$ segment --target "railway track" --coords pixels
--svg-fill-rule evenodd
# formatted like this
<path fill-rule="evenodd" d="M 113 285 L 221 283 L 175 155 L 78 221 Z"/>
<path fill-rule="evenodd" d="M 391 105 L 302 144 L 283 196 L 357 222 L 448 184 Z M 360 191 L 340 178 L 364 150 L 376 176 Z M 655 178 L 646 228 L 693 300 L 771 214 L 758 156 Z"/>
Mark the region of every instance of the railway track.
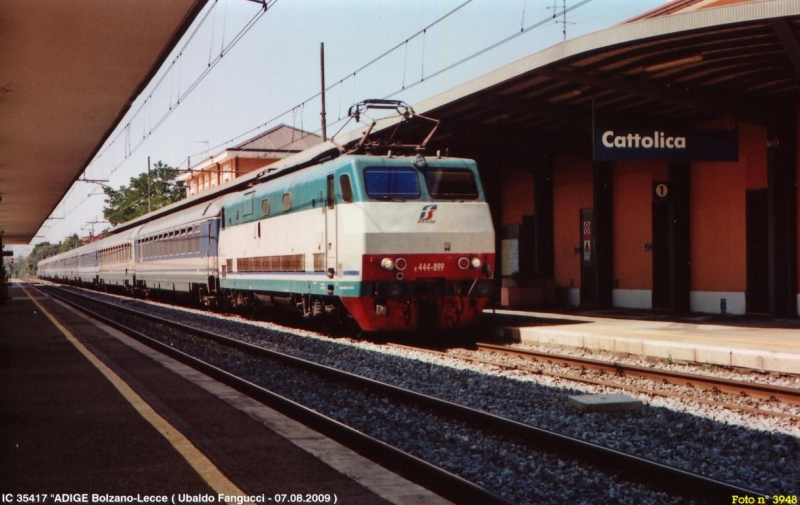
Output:
<path fill-rule="evenodd" d="M 610 377 L 631 377 L 645 379 L 657 384 L 667 384 L 701 390 L 711 394 L 721 392 L 737 396 L 784 402 L 793 405 L 800 405 L 800 389 L 747 381 L 735 380 L 707 375 L 675 371 L 566 355 L 541 351 L 536 351 L 486 343 L 477 343 L 477 350 L 497 354 L 521 358 L 533 364 L 542 363 L 556 364 L 573 369 L 599 371 Z M 672 397 L 681 396 L 681 393 L 673 393 L 651 388 L 631 387 L 612 380 L 600 380 L 575 373 L 561 373 L 547 372 L 548 374 L 575 381 L 621 388 L 636 392 Z M 784 417 L 800 422 L 800 416 L 791 414 L 738 405 L 727 402 L 694 397 L 693 400 L 730 409 L 738 410 L 767 416 Z M 495 361 L 486 361 L 497 366 L 509 366 Z"/>
<path fill-rule="evenodd" d="M 514 370 L 521 370 L 536 374 L 542 374 L 561 379 L 599 386 L 621 389 L 629 392 L 673 398 L 682 398 L 707 405 L 769 417 L 785 418 L 800 423 L 800 416 L 790 413 L 747 406 L 730 402 L 710 399 L 706 396 L 724 393 L 736 396 L 783 402 L 789 405 L 800 405 L 800 390 L 782 386 L 729 379 L 700 374 L 687 373 L 573 356 L 549 352 L 514 348 L 506 346 L 486 343 L 476 343 L 475 350 L 492 354 L 508 356 L 528 362 L 522 365 L 468 355 L 455 354 L 431 349 L 425 351 L 443 357 L 454 358 Z M 629 378 L 644 379 L 658 385 L 667 384 L 696 391 L 695 395 L 687 397 L 683 391 L 671 391 L 660 388 L 635 386 L 623 383 L 617 378 Z M 539 366 L 544 364 L 573 369 L 574 373 L 553 371 Z M 589 369 L 600 372 L 610 379 L 602 379 L 583 373 Z M 420 349 L 397 344 L 388 344 L 394 347 L 418 350 Z"/>
<path fill-rule="evenodd" d="M 383 465 L 398 471 L 408 478 L 455 502 L 507 503 L 506 499 L 494 492 L 374 437 L 364 433 L 281 394 L 270 390 L 219 365 L 196 357 L 178 348 L 174 340 L 168 343 L 114 321 L 119 318 L 103 316 L 80 305 L 88 303 L 103 303 L 103 312 L 123 310 L 127 317 L 146 317 L 161 325 L 168 325 L 173 332 L 187 333 L 213 342 L 228 352 L 246 355 L 258 361 L 260 367 L 265 368 L 265 360 L 280 363 L 293 369 L 298 373 L 320 377 L 324 388 L 345 387 L 352 391 L 346 395 L 366 394 L 371 401 L 395 401 L 398 409 L 419 409 L 418 419 L 441 418 L 473 431 L 471 436 L 491 438 L 532 451 L 554 454 L 559 458 L 590 465 L 593 470 L 673 495 L 678 489 L 682 498 L 716 501 L 722 496 L 764 496 L 760 493 L 656 462 L 455 403 L 267 349 L 234 339 L 152 316 L 143 316 L 130 310 L 92 298 L 90 302 L 67 302 L 176 359 L 209 375 L 304 423 Z"/>
<path fill-rule="evenodd" d="M 107 314 L 103 315 L 72 299 L 55 293 L 51 289 L 41 290 L 49 295 L 120 331 L 152 348 L 225 384 L 316 430 L 388 468 L 402 473 L 405 477 L 447 498 L 457 502 L 475 499 L 488 504 L 506 504 L 510 503 L 499 496 L 456 475 L 439 468 L 329 417 L 214 364 L 175 347 L 154 336 L 130 327 Z M 290 364 L 298 369 L 340 376 L 343 380 L 347 374 L 327 367 L 279 353 L 173 321 L 164 319 L 72 292 L 69 296 L 79 298 L 88 303 L 93 304 L 137 318 L 145 319 L 241 352 Z"/>

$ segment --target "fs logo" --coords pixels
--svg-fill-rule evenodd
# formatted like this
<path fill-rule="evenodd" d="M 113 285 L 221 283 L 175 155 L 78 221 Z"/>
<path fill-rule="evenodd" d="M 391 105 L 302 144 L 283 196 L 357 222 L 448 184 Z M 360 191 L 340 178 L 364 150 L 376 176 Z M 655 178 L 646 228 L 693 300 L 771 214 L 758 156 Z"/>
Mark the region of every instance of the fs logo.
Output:
<path fill-rule="evenodd" d="M 427 205 L 423 207 L 418 223 L 432 224 L 436 222 L 434 218 L 435 211 L 437 210 L 437 205 Z"/>

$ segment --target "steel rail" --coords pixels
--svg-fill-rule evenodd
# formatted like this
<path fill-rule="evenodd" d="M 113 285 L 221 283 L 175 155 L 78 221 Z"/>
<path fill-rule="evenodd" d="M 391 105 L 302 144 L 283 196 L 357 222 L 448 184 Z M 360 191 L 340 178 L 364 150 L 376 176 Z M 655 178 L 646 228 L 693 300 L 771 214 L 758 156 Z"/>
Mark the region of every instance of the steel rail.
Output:
<path fill-rule="evenodd" d="M 113 307 L 140 317 L 144 316 L 165 324 L 259 356 L 275 359 L 309 370 L 350 382 L 360 387 L 369 387 L 384 395 L 420 405 L 440 414 L 445 413 L 500 435 L 517 439 L 540 451 L 592 465 L 603 473 L 616 475 L 623 480 L 643 484 L 653 489 L 679 495 L 688 498 L 715 501 L 735 495 L 753 497 L 765 496 L 762 492 L 751 490 L 650 460 L 479 410 L 313 362 L 267 349 L 161 318 L 142 314 L 127 308 L 90 298 L 94 302 Z M 261 393 L 261 388 L 251 383 L 240 385 L 241 380 L 226 372 L 158 342 L 155 347 L 188 364 L 236 388 L 243 388 L 245 393 L 264 397 L 266 401 L 276 402 L 276 409 L 343 443 L 365 435 L 329 418 L 324 421 L 314 418 L 321 415 L 283 397 L 279 400 L 274 399 L 275 393 Z M 418 483 L 450 499 L 460 502 L 472 492 L 481 491 L 487 493 L 487 500 L 480 503 L 506 503 L 503 498 L 413 456 L 408 455 L 408 463 L 422 466 L 410 479 L 424 479 Z M 387 445 L 376 439 L 356 443 L 355 450 L 369 457 L 379 457 L 379 447 Z M 458 498 L 448 496 L 449 486 L 466 484 L 474 487 Z M 426 478 L 424 474 L 431 469 L 422 470 L 425 464 L 442 472 L 442 482 L 437 482 L 437 478 Z M 124 327 L 98 314 L 98 318 L 123 331 Z M 455 480 L 442 486 L 445 476 L 452 476 Z M 142 336 L 149 346 L 150 337 Z M 359 450 L 362 443 L 369 448 Z M 92 312 L 78 306 L 80 310 Z M 407 453 L 394 449 L 403 455 Z"/>
<path fill-rule="evenodd" d="M 422 486 L 456 503 L 478 503 L 510 505 L 509 501 L 459 476 L 377 439 L 303 405 L 172 347 L 154 338 L 126 326 L 63 297 L 37 287 L 39 290 L 83 312 L 89 316 L 184 364 L 191 367 L 309 427 L 347 447 L 365 457 L 417 484 Z M 309 366 L 322 366 L 199 329 L 139 312 L 135 310 L 73 292 L 71 294 L 134 316 L 154 321 L 199 336 L 205 336 L 218 343 L 225 344 L 250 353 L 262 355 Z"/>
<path fill-rule="evenodd" d="M 604 380 L 573 374 L 556 372 L 527 366 L 504 363 L 472 356 L 456 355 L 434 350 L 425 349 L 425 352 L 436 354 L 443 357 L 452 358 L 484 364 L 509 369 L 526 371 L 535 374 L 541 374 L 570 381 L 609 387 L 626 391 L 670 398 L 680 398 L 706 405 L 721 407 L 730 410 L 736 410 L 747 413 L 772 417 L 791 419 L 800 423 L 800 416 L 789 413 L 769 410 L 726 402 L 708 399 L 696 396 L 688 396 L 680 393 L 637 386 L 608 380 Z M 389 346 L 419 351 L 420 348 L 391 343 Z M 513 354 L 509 352 L 504 354 Z"/>
<path fill-rule="evenodd" d="M 537 359 L 563 364 L 574 367 L 583 367 L 623 376 L 629 376 L 640 377 L 659 382 L 666 382 L 674 385 L 710 389 L 768 399 L 773 398 L 792 404 L 800 405 L 800 389 L 760 383 L 740 381 L 736 380 L 661 369 L 593 359 L 538 351 L 509 348 L 505 346 L 485 343 L 477 343 L 477 350 L 490 351 L 528 359 Z"/>

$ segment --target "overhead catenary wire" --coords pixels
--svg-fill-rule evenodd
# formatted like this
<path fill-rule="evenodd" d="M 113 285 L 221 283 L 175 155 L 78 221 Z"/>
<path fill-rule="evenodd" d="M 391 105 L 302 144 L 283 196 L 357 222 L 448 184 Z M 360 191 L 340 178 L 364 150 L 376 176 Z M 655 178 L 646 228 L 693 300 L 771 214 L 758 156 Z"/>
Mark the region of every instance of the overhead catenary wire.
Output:
<path fill-rule="evenodd" d="M 518 37 L 523 34 L 552 21 L 553 18 L 548 17 L 528 27 L 523 30 L 501 40 L 474 53 L 429 75 L 423 76 L 416 82 L 397 90 L 383 98 L 390 98 L 419 84 L 423 83 L 425 79 L 430 79 L 461 65 Z M 566 13 L 587 4 L 593 0 L 584 0 L 556 14 L 558 16 Z"/>
<path fill-rule="evenodd" d="M 211 13 L 216 6 L 215 2 L 208 11 L 207 10 L 178 52 L 178 56 L 175 57 L 150 90 L 148 94 L 148 98 L 135 110 L 131 116 L 131 120 L 138 116 L 149 100 L 152 100 L 154 94 L 161 86 L 164 82 L 167 76 L 174 78 L 172 71 L 179 57 L 188 46 L 203 26 Z M 105 148 L 97 154 L 87 168 L 97 160 L 102 158 L 107 151 L 111 150 L 120 136 L 121 132 L 114 137 L 111 142 L 107 144 Z M 170 83 L 170 105 L 172 100 L 171 94 L 172 86 Z M 152 133 L 152 126 L 147 134 Z"/>
<path fill-rule="evenodd" d="M 341 116 L 343 87 L 346 80 L 352 78 L 352 103 L 355 103 L 356 79 L 358 74 L 394 52 L 401 47 L 405 48 L 403 77 L 400 88 L 384 97 L 391 98 L 420 84 L 469 61 L 553 20 L 549 17 L 520 30 L 514 34 L 469 55 L 456 62 L 427 75 L 424 72 L 424 56 L 426 32 L 474 1 L 467 0 L 407 38 L 379 55 L 338 81 L 334 81 L 325 91 L 329 91 L 336 86 L 340 86 L 339 119 L 326 125 L 333 126 L 348 119 Z M 209 9 L 190 35 L 175 58 L 134 114 L 135 118 L 143 108 L 147 108 L 145 115 L 145 122 L 150 123 L 141 141 L 129 149 L 130 154 L 137 150 L 146 139 L 154 133 L 176 108 L 202 81 L 214 67 L 239 41 L 277 0 L 268 0 L 259 11 L 237 34 L 227 47 L 222 40 L 220 53 L 192 83 L 185 91 L 179 93 L 175 104 L 153 124 L 152 96 L 156 89 L 160 87 L 164 80 L 173 70 L 176 64 L 180 65 L 180 54 L 192 41 L 217 5 L 216 0 L 214 5 Z M 318 92 L 305 100 L 255 127 L 239 135 L 200 152 L 187 156 L 187 160 L 223 147 L 271 125 L 287 114 L 299 108 L 304 111 L 305 103 L 317 99 L 322 92 Z M 423 60 L 421 64 L 422 73 L 419 80 L 412 83 L 406 83 L 407 76 L 408 42 L 419 36 L 423 36 Z M 554 14 L 559 16 L 590 3 L 593 0 L 585 0 Z M 125 131 L 124 129 L 115 138 L 95 159 L 93 163 L 105 154 Z M 114 163 L 112 151 L 111 170 L 109 175 L 114 173 L 125 163 L 125 159 L 118 164 Z M 522 24 L 524 25 L 527 1 L 523 0 L 523 9 Z M 304 120 L 301 113 L 301 127 Z"/>
<path fill-rule="evenodd" d="M 231 41 L 210 64 L 191 84 L 184 93 L 179 96 L 178 103 L 186 99 L 188 96 L 213 69 L 221 60 L 241 39 L 255 24 L 266 12 L 266 9 L 258 12 Z M 153 132 L 174 112 L 175 108 L 173 107 L 164 114 L 156 123 L 153 128 Z"/>
<path fill-rule="evenodd" d="M 421 66 L 421 79 L 424 80 L 424 74 L 425 52 L 425 46 L 427 29 L 426 31 L 423 31 L 422 47 Z"/>
<path fill-rule="evenodd" d="M 523 4 L 521 20 L 520 25 L 520 31 L 523 32 L 524 30 L 525 16 L 526 14 L 527 0 L 522 0 Z"/>
<path fill-rule="evenodd" d="M 401 88 L 385 96 L 384 98 L 391 98 L 422 83 L 478 57 L 530 31 L 552 22 L 553 18 L 547 17 L 533 24 L 462 59 L 428 75 L 424 75 L 424 68 L 419 80 L 410 84 L 405 84 L 405 74 Z M 326 91 L 330 90 L 335 86 L 343 86 L 345 80 L 353 78 L 353 98 L 351 103 L 355 103 L 355 79 L 357 74 L 390 54 L 398 48 L 404 45 L 430 28 L 456 12 L 473 0 L 468 0 L 402 42 L 393 47 L 351 73 L 337 83 L 330 86 Z M 204 154 L 223 147 L 254 133 L 273 124 L 288 113 L 294 112 L 295 108 L 319 97 L 320 93 L 316 93 L 299 104 L 279 114 L 271 119 L 233 138 L 209 148 L 205 151 L 198 153 L 192 156 Z M 556 17 L 590 3 L 593 0 L 584 0 L 568 8 L 563 12 L 554 13 Z M 340 115 L 338 120 L 327 124 L 333 126 L 346 120 L 346 117 L 341 117 L 341 98 L 340 101 Z M 340 87 L 340 96 L 343 89 Z"/>
<path fill-rule="evenodd" d="M 424 75 L 424 70 L 419 80 L 409 84 L 405 83 L 405 71 L 401 88 L 385 96 L 384 98 L 391 98 L 422 83 L 484 54 L 518 37 L 544 25 L 553 22 L 554 17 L 547 17 L 519 31 L 429 75 Z M 340 98 L 345 80 L 353 78 L 352 91 L 353 95 L 351 103 L 355 103 L 355 79 L 357 74 L 390 54 L 400 47 L 406 46 L 409 41 L 423 34 L 429 29 L 447 18 L 461 9 L 473 0 L 468 0 L 447 13 L 406 39 L 359 68 L 326 89 L 327 92 L 335 86 L 340 86 Z M 293 112 L 295 108 L 319 97 L 321 93 L 317 93 L 302 102 L 275 116 L 271 119 L 237 136 L 209 148 L 205 151 L 191 155 L 188 159 L 224 147 L 271 125 L 287 114 Z M 584 0 L 560 12 L 554 13 L 556 17 L 581 7 L 591 2 L 593 0 Z M 327 124 L 329 126 L 334 126 L 348 119 L 341 116 L 341 97 L 340 99 L 340 112 L 338 120 Z M 317 133 L 317 129 L 310 133 Z"/>
<path fill-rule="evenodd" d="M 326 92 L 331 90 L 337 85 L 341 86 L 349 79 L 353 78 L 352 87 L 352 99 L 351 103 L 355 103 L 356 89 L 356 81 L 357 74 L 365 70 L 394 52 L 399 48 L 406 47 L 410 41 L 424 34 L 428 30 L 439 24 L 462 9 L 475 0 L 466 0 L 453 9 L 449 11 L 402 41 L 379 55 L 337 81 L 333 84 L 325 89 Z M 209 148 L 208 150 L 190 155 L 191 158 L 225 146 L 267 126 L 281 117 L 294 110 L 294 108 L 309 101 L 317 99 L 322 93 L 318 92 L 280 114 L 274 118 L 253 128 L 242 134 Z M 346 119 L 341 117 L 341 98 L 340 100 L 340 114 L 339 121 Z"/>
<path fill-rule="evenodd" d="M 405 43 L 404 67 L 403 70 L 402 86 L 404 89 L 405 85 L 406 75 L 408 60 L 408 38 Z"/>
<path fill-rule="evenodd" d="M 186 49 L 194 39 L 217 5 L 216 1 L 203 17 L 192 32 L 166 70 L 150 91 L 147 98 L 136 110 L 131 116 L 126 126 L 130 125 L 152 98 L 154 93 L 159 89 L 168 75 L 171 77 L 169 102 L 168 110 L 152 124 L 152 104 L 148 120 L 151 124 L 142 140 L 131 147 L 131 154 L 135 151 L 150 137 L 205 78 L 219 62 L 241 39 L 278 0 L 270 0 L 252 17 L 228 44 L 223 46 L 220 52 L 182 93 L 180 87 L 180 79 L 182 72 L 182 58 Z M 95 158 L 91 163 L 100 158 L 116 144 L 124 130 L 122 131 Z M 109 175 L 113 175 L 123 164 L 115 164 Z M 177 78 L 177 84 L 173 84 Z"/>
<path fill-rule="evenodd" d="M 210 40 L 209 47 L 208 66 L 210 66 L 212 57 L 213 47 L 214 36 L 216 25 L 216 15 L 217 9 L 213 8 L 214 14 L 212 19 L 211 30 Z M 219 0 L 214 0 L 215 7 L 218 1 Z"/>
<path fill-rule="evenodd" d="M 225 0 L 225 5 L 223 13 L 222 33 L 221 38 L 220 51 L 223 52 L 225 45 L 225 34 L 226 30 L 227 16 L 229 0 Z"/>
<path fill-rule="evenodd" d="M 193 41 L 217 5 L 216 1 L 208 11 L 204 14 L 169 65 L 136 110 L 131 115 L 129 120 L 102 151 L 98 153 L 85 169 L 84 173 L 101 160 L 105 159 L 108 153 L 111 168 L 107 176 L 113 175 L 125 162 L 158 128 L 177 107 L 197 86 L 209 73 L 225 54 L 229 52 L 256 23 L 278 0 L 265 0 L 259 10 L 227 45 L 223 45 L 220 53 L 192 83 L 182 94 L 179 87 L 173 107 L 172 93 L 175 76 L 175 67 L 177 63 L 180 70 L 181 58 L 185 50 Z M 168 111 L 153 125 L 152 120 L 152 102 L 153 94 L 162 86 L 167 76 L 170 76 L 170 91 Z M 131 145 L 130 132 L 131 123 L 141 113 L 143 117 L 143 124 L 151 123 L 143 134 L 143 138 L 136 145 Z M 121 139 L 123 143 L 124 154 L 121 163 L 115 163 L 114 147 Z M 62 200 L 62 204 L 70 199 L 74 185 Z M 88 199 L 83 198 L 67 213 L 72 212 Z"/>

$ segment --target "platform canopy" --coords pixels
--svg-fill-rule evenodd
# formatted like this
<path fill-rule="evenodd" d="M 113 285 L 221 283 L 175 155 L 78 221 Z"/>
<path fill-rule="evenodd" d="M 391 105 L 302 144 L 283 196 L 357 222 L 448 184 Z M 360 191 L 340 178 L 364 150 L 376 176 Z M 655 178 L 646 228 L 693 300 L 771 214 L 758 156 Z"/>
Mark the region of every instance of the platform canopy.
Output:
<path fill-rule="evenodd" d="M 58 1 L 2 0 L 0 7 L 0 227 L 5 244 L 28 244 L 122 119 L 134 100 L 152 78 L 208 0 L 72 0 Z"/>
<path fill-rule="evenodd" d="M 442 121 L 431 146 L 456 148 L 454 155 L 474 155 L 475 149 L 497 152 L 524 149 L 564 152 L 591 157 L 591 142 L 587 142 L 594 124 L 633 124 L 657 129 L 690 127 L 710 121 L 729 120 L 729 125 L 741 121 L 768 126 L 794 116 L 800 95 L 800 3 L 796 0 L 773 0 L 741 3 L 702 9 L 697 8 L 674 12 L 677 7 L 707 3 L 682 0 L 638 19 L 557 44 L 415 105 L 416 112 Z M 379 125 L 386 132 L 392 131 L 392 121 Z"/>

